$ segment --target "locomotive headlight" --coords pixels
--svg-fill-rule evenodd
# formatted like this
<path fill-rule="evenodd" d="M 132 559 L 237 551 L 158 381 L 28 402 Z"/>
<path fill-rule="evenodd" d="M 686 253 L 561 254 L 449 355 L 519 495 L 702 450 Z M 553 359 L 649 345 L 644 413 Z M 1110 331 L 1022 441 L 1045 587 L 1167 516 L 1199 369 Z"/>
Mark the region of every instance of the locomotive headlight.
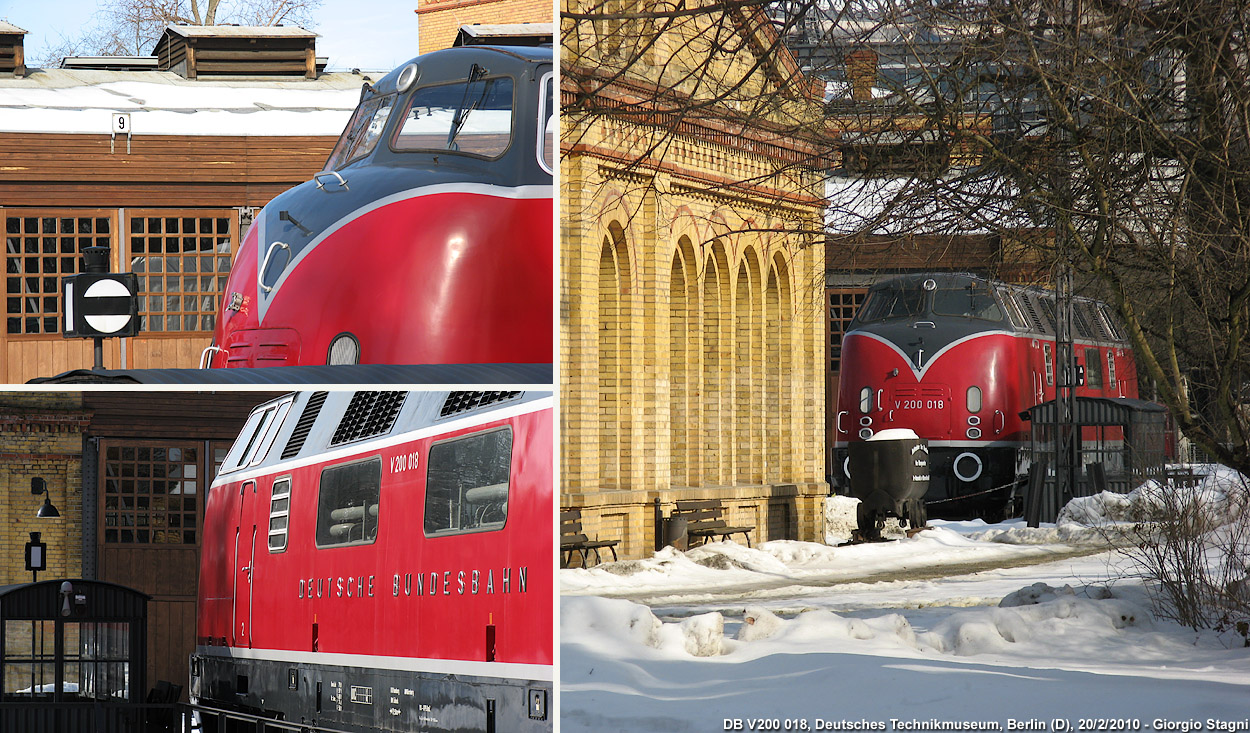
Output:
<path fill-rule="evenodd" d="M 859 437 L 864 440 L 867 440 L 872 437 L 874 431 L 870 428 L 865 427 L 859 431 Z"/>
<path fill-rule="evenodd" d="M 864 386 L 861 390 L 859 400 L 859 408 L 861 412 L 866 414 L 871 410 L 872 402 L 872 389 L 868 386 Z"/>
<path fill-rule="evenodd" d="M 970 386 L 967 391 L 966 402 L 968 412 L 973 413 L 979 412 L 982 407 L 982 390 L 977 386 Z"/>
<path fill-rule="evenodd" d="M 406 92 L 420 76 L 420 70 L 417 64 L 411 62 L 401 70 L 396 83 L 398 93 Z"/>
<path fill-rule="evenodd" d="M 983 465 L 980 457 L 973 453 L 969 452 L 965 452 L 958 455 L 953 462 L 953 471 L 956 477 L 961 481 L 969 483 L 977 480 L 982 475 Z"/>
<path fill-rule="evenodd" d="M 333 339 L 329 349 L 327 360 L 327 365 L 354 365 L 359 363 L 360 351 L 360 346 L 354 335 L 345 332 L 338 335 Z"/>

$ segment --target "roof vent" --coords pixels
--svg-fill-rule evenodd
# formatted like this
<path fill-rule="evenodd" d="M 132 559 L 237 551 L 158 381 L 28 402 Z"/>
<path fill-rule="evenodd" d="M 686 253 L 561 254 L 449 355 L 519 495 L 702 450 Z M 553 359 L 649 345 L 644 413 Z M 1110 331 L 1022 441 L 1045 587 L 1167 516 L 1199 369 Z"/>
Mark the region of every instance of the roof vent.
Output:
<path fill-rule="evenodd" d="M 240 26 L 230 25 L 194 26 L 170 25 L 152 50 L 159 61 L 159 69 L 176 73 L 189 79 L 230 76 L 293 77 L 316 78 L 315 33 L 295 26 Z"/>
<path fill-rule="evenodd" d="M 28 32 L 7 22 L 0 21 L 0 73 L 10 72 L 16 77 L 25 77 L 26 69 L 24 61 L 24 35 Z"/>
<path fill-rule="evenodd" d="M 325 401 L 328 393 L 324 391 L 319 391 L 311 395 L 303 410 L 283 451 L 281 458 L 288 459 L 296 456 L 300 452 Z"/>
<path fill-rule="evenodd" d="M 358 392 L 354 394 L 348 407 L 338 425 L 330 445 L 335 446 L 389 433 L 407 396 L 407 392 L 397 391 L 380 391 L 378 392 Z"/>
<path fill-rule="evenodd" d="M 489 405 L 511 400 L 519 397 L 522 393 L 518 391 L 502 391 L 482 392 L 460 391 L 449 393 L 440 412 L 440 418 L 461 414 Z"/>

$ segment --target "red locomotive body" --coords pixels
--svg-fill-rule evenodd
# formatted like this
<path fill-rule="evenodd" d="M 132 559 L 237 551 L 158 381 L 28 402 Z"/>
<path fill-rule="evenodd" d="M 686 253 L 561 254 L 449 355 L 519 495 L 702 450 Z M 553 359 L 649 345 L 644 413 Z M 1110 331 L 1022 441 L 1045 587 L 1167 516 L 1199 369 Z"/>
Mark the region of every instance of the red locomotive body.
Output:
<path fill-rule="evenodd" d="M 217 368 L 339 364 L 551 363 L 552 358 L 552 171 L 554 167 L 554 79 L 551 48 L 478 46 L 443 50 L 422 56 L 363 89 L 361 101 L 321 173 L 270 201 L 257 215 L 236 256 L 219 311 L 213 345 L 206 350 L 201 364 Z"/>
<path fill-rule="evenodd" d="M 838 403 L 835 426 L 833 479 L 839 489 L 848 487 L 847 446 L 890 428 L 909 428 L 929 443 L 929 511 L 941 516 L 1000 515 L 1023 471 L 1022 450 L 1027 447 L 1030 429 L 1019 413 L 1056 395 L 1055 305 L 1053 292 L 1007 284 L 965 274 L 923 274 L 897 277 L 874 286 L 843 339 Z M 1075 392 L 1081 396 L 1137 398 L 1136 368 L 1130 346 L 1105 305 L 1084 297 L 1074 299 L 1074 339 L 1078 368 L 1085 376 Z"/>
<path fill-rule="evenodd" d="M 355 731 L 495 730 L 550 731 L 553 647 L 552 402 L 549 394 L 470 392 L 321 392 L 292 395 L 257 408 L 227 457 L 207 499 L 192 695 L 200 710 L 225 709 L 312 726 Z"/>

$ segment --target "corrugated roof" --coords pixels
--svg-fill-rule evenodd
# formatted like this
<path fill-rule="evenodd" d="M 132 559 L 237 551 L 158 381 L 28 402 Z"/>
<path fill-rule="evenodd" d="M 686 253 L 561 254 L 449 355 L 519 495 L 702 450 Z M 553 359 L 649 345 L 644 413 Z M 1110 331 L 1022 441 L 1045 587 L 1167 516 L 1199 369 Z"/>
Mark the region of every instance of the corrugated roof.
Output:
<path fill-rule="evenodd" d="M 224 37 L 297 38 L 320 37 L 317 33 L 295 26 L 249 26 L 227 25 L 199 26 L 189 25 L 171 25 L 166 28 L 166 32 L 171 32 L 186 38 L 197 37 Z"/>
<path fill-rule="evenodd" d="M 7 34 L 27 34 L 27 31 L 9 23 L 4 21 L 0 21 L 0 33 Z"/>

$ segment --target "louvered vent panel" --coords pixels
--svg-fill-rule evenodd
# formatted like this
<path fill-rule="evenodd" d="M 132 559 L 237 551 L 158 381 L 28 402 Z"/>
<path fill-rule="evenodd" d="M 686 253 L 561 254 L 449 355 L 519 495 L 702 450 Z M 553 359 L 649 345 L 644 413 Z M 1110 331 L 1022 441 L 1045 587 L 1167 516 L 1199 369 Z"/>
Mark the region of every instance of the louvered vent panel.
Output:
<path fill-rule="evenodd" d="M 396 391 L 383 392 L 359 392 L 355 393 L 332 438 L 331 445 L 338 445 L 388 433 L 393 426 L 408 392 Z"/>
<path fill-rule="evenodd" d="M 446 399 L 440 413 L 440 417 L 446 417 L 467 412 L 483 406 L 494 404 L 514 399 L 523 393 L 516 391 L 508 392 L 500 391 L 492 392 L 451 392 Z"/>
<path fill-rule="evenodd" d="M 282 459 L 292 458 L 300 452 L 322 407 L 328 394 L 325 390 L 314 393 L 308 400 L 288 442 L 281 455 Z"/>
<path fill-rule="evenodd" d="M 1091 339 L 1095 338 L 1088 319 L 1085 313 L 1085 305 L 1080 303 L 1073 303 L 1074 326 L 1078 337 L 1087 339 Z"/>
<path fill-rule="evenodd" d="M 1041 333 L 1045 333 L 1047 329 L 1045 327 L 1036 306 L 1035 301 L 1032 297 L 1025 295 L 1020 299 L 1024 306 L 1027 315 L 1035 329 Z"/>

